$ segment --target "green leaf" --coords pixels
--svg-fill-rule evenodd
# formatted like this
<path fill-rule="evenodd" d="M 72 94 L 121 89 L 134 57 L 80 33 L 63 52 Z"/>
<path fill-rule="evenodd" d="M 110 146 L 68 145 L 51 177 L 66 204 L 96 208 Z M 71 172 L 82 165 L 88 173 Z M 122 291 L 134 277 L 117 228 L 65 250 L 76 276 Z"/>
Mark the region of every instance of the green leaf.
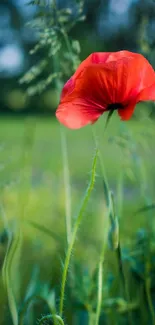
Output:
<path fill-rule="evenodd" d="M 49 300 L 44 297 L 40 295 L 34 295 L 30 297 L 25 301 L 25 302 L 20 312 L 19 321 L 19 325 L 23 325 L 24 324 L 24 320 L 29 306 L 37 302 L 37 300 L 40 300 L 41 301 L 48 306 L 49 310 L 52 314 L 55 314 L 55 310 L 54 306 L 52 309 L 51 305 L 49 305 L 48 301 Z M 53 324 L 55 325 L 55 323 Z"/>
<path fill-rule="evenodd" d="M 2 271 L 3 281 L 7 291 L 8 299 L 9 306 L 12 318 L 13 324 L 14 325 L 18 325 L 18 314 L 17 307 L 13 291 L 12 287 L 11 278 L 12 264 L 15 256 L 18 252 L 18 249 L 20 245 L 21 240 L 21 236 L 20 229 L 15 237 L 11 236 L 10 237 L 8 244 L 7 252 L 5 257 Z"/>
<path fill-rule="evenodd" d="M 72 47 L 75 52 L 75 53 L 79 54 L 81 51 L 80 44 L 78 40 L 73 40 L 72 43 Z"/>
<path fill-rule="evenodd" d="M 151 210 L 155 209 L 155 204 L 152 204 L 144 206 L 136 211 L 135 214 L 146 212 Z"/>
<path fill-rule="evenodd" d="M 46 235 L 51 237 L 55 240 L 62 243 L 62 237 L 54 232 L 47 228 L 43 225 L 42 225 L 30 220 L 26 221 L 31 225 L 38 230 L 42 232 Z"/>

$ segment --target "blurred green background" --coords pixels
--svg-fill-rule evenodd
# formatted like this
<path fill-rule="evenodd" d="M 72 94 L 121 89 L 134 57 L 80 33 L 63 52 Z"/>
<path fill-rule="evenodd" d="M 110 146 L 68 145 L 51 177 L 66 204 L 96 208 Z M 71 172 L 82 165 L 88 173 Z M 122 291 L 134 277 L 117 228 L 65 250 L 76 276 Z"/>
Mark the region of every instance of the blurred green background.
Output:
<path fill-rule="evenodd" d="M 42 114 L 51 114 L 55 111 L 56 103 L 53 84 L 49 84 L 47 88 L 42 94 L 31 97 L 26 96 L 25 91 L 27 86 L 19 85 L 18 81 L 27 70 L 32 66 L 38 63 L 41 58 L 45 58 L 47 54 L 45 49 L 33 55 L 29 55 L 29 52 L 38 40 L 38 28 L 34 29 L 28 24 L 38 12 L 38 6 L 32 3 L 37 3 L 37 1 L 11 0 L 1 0 L 0 7 L 0 112 L 4 114 Z M 70 30 L 69 35 L 70 38 L 79 40 L 81 47 L 80 59 L 82 60 L 87 57 L 90 53 L 97 51 L 115 51 L 125 49 L 144 53 L 149 59 L 152 64 L 155 64 L 155 52 L 154 48 L 155 38 L 155 25 L 154 21 L 155 13 L 155 4 L 153 0 L 121 0 L 117 1 L 111 0 L 85 0 L 83 12 L 86 17 L 85 21 L 80 21 Z M 74 21 L 76 6 L 76 1 L 58 0 L 57 5 L 58 9 L 69 8 L 72 12 L 72 21 Z M 53 69 L 51 56 L 51 66 L 47 69 Z M 50 72 L 45 71 L 45 75 Z M 48 6 L 46 10 L 48 13 Z"/>
<path fill-rule="evenodd" d="M 23 307 L 23 302 L 34 293 L 46 296 L 49 288 L 59 293 L 61 280 L 62 266 L 66 250 L 66 230 L 65 223 L 66 193 L 64 181 L 64 159 L 62 149 L 62 132 L 65 132 L 67 146 L 71 188 L 71 214 L 73 218 L 73 222 L 89 180 L 95 144 L 93 138 L 91 125 L 77 131 L 67 130 L 58 124 L 54 114 L 58 103 L 58 94 L 55 83 L 49 83 L 45 90 L 38 92 L 33 96 L 27 96 L 27 84 L 19 84 L 20 79 L 26 71 L 46 56 L 46 48 L 32 56 L 28 53 L 35 45 L 38 40 L 38 32 L 27 24 L 37 12 L 38 7 L 32 4 L 27 5 L 25 0 L 1 0 L 0 6 L 0 160 L 1 219 L 0 224 L 0 265 L 2 269 L 7 248 L 8 239 L 10 231 L 15 239 L 18 232 L 18 224 L 22 222 L 21 246 L 17 255 L 11 264 L 10 278 L 19 308 Z M 120 218 L 120 234 L 123 245 L 127 248 L 133 246 L 138 229 L 149 229 L 150 225 L 154 229 L 153 211 L 150 218 L 147 213 L 136 214 L 137 209 L 154 202 L 155 182 L 154 157 L 154 139 L 155 135 L 154 120 L 154 103 L 138 104 L 133 118 L 127 123 L 121 122 L 115 112 L 103 139 L 103 131 L 105 120 L 104 115 L 94 127 L 99 140 L 109 186 L 114 193 L 117 214 Z M 155 2 L 150 0 L 86 0 L 84 4 L 84 12 L 86 19 L 77 23 L 69 33 L 69 38 L 79 40 L 81 47 L 80 59 L 82 60 L 91 53 L 97 51 L 114 51 L 125 49 L 143 53 L 155 67 Z M 82 273 L 92 273 L 97 264 L 105 227 L 104 223 L 106 211 L 101 172 L 98 165 L 96 180 L 96 185 L 85 213 L 76 243 L 73 256 L 76 263 L 80 262 Z M 1 276 L 0 281 L 0 301 L 1 313 L 0 324 L 12 324 L 6 293 Z M 36 319 L 48 311 L 43 306 L 38 304 L 34 313 L 30 312 L 31 317 L 23 324 L 35 324 Z M 85 324 L 78 319 L 75 311 L 71 312 L 71 307 L 66 303 L 68 324 Z M 69 8 L 73 11 L 73 21 L 76 8 L 74 1 L 60 0 L 57 3 L 58 9 Z M 113 253 L 108 250 L 107 267 L 115 270 L 115 262 L 113 258 Z M 87 303 L 87 298 L 81 293 L 81 304 Z M 117 294 L 117 285 L 110 292 L 110 296 Z M 45 71 L 43 77 L 52 72 L 53 66 L 51 57 L 51 71 Z M 42 79 L 41 75 L 34 80 L 34 85 Z M 139 293 L 132 281 L 132 290 Z M 149 324 L 149 316 L 147 317 L 143 324 Z M 71 73 L 67 71 L 64 81 Z M 116 324 L 127 324 L 122 322 Z"/>

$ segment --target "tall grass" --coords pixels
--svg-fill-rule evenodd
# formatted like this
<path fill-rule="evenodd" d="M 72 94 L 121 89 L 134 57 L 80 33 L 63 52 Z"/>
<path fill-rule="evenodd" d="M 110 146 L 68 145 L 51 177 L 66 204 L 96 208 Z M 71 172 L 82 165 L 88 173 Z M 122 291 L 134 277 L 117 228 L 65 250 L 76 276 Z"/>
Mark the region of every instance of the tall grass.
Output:
<path fill-rule="evenodd" d="M 63 322 L 73 324 L 75 311 L 80 319 L 87 311 L 89 315 L 89 321 L 98 322 L 112 322 L 113 318 L 117 319 L 117 323 L 126 321 L 128 311 L 132 311 L 133 324 L 135 324 L 137 317 L 147 324 L 153 316 L 153 301 L 152 290 L 153 282 L 152 271 L 154 267 L 153 260 L 154 252 L 153 221 L 154 205 L 146 203 L 139 187 L 139 179 L 131 181 L 124 173 L 124 187 L 120 188 L 122 209 L 122 216 L 118 217 L 120 229 L 121 251 L 121 261 L 124 271 L 126 284 L 129 288 L 130 300 L 126 300 L 122 286 L 118 260 L 115 252 L 107 247 L 107 237 L 110 230 L 110 225 L 107 216 L 106 188 L 103 184 L 103 174 L 98 164 L 95 190 L 85 211 L 82 225 L 79 229 L 71 256 L 73 265 L 71 264 L 65 285 L 65 295 L 63 311 Z M 17 211 L 23 225 L 22 230 L 22 245 L 17 246 L 19 252 L 16 257 L 11 253 L 9 259 L 7 254 L 4 264 L 5 282 L 10 290 L 17 282 L 15 294 L 15 313 L 11 304 L 12 314 L 17 316 L 20 321 L 20 310 L 25 310 L 23 316 L 23 325 L 29 319 L 30 324 L 36 322 L 37 318 L 41 319 L 41 314 L 54 315 L 58 313 L 61 291 L 61 272 L 60 259 L 64 258 L 64 250 L 66 250 L 65 209 L 64 200 L 65 194 L 63 189 L 62 164 L 56 164 L 60 155 L 60 150 L 54 151 L 55 145 L 53 141 L 51 147 L 51 122 L 43 122 L 38 120 L 35 135 L 35 140 L 28 144 L 26 158 L 21 158 L 21 146 L 16 146 L 19 133 L 24 139 L 27 135 L 20 130 L 25 128 L 24 123 L 14 122 L 17 128 L 12 127 L 12 132 L 9 136 L 5 133 L 7 151 L 12 137 L 12 145 L 16 149 L 17 157 L 20 157 L 20 167 L 18 163 L 16 168 L 22 170 L 20 187 L 13 183 L 8 189 L 5 184 L 2 196 L 3 218 L 5 227 L 12 236 L 12 230 L 16 229 L 16 237 L 19 233 L 14 222 Z M 86 179 L 93 148 L 88 146 L 91 137 L 91 128 L 87 128 L 79 134 L 77 150 L 77 156 L 81 150 L 81 140 L 83 140 L 83 151 L 89 161 L 81 162 L 81 166 L 76 164 L 77 158 L 72 152 L 72 144 L 76 139 L 76 135 L 68 131 L 68 152 L 70 159 L 71 188 L 73 211 L 78 204 L 79 198 Z M 116 216 L 119 205 L 117 193 L 117 177 L 114 178 L 113 169 L 113 162 L 109 158 L 113 153 L 114 144 L 109 147 L 109 135 L 116 134 L 119 125 L 114 116 L 108 127 L 109 133 L 105 134 L 103 145 L 100 149 L 110 154 L 104 156 L 104 167 L 107 172 L 109 190 L 113 189 L 115 197 Z M 32 282 L 34 288 L 29 297 L 25 301 L 26 293 L 32 270 L 34 265 L 38 265 L 43 282 L 40 286 L 39 278 L 33 278 Z M 152 156 L 153 136 L 148 141 L 150 148 L 147 153 L 146 162 L 147 177 L 146 182 L 148 183 L 152 173 L 153 160 L 147 158 Z M 48 309 L 43 301 L 34 297 L 40 296 L 50 302 L 50 294 L 54 289 L 55 297 L 52 303 L 52 309 Z M 37 167 L 44 176 L 36 186 L 33 182 L 33 174 Z M 133 134 L 141 134 L 142 126 L 138 125 L 133 121 L 130 125 Z M 144 157 L 145 152 L 138 143 L 138 138 L 136 135 L 137 149 L 138 156 Z M 147 236 L 148 228 L 148 212 L 152 226 L 152 237 Z M 40 152 L 47 142 L 47 148 L 53 149 L 40 157 Z M 43 293 L 45 283 L 49 283 L 49 293 Z M 100 253 L 104 245 L 104 253 L 102 261 L 99 266 Z M 112 233 L 112 244 L 116 240 L 114 226 Z M 52 123 L 55 134 L 59 135 L 59 127 L 55 129 L 54 122 Z M 119 172 L 119 154 L 115 163 Z M 98 130 L 102 135 L 102 120 Z M 81 271 L 79 276 L 77 270 L 77 264 Z M 14 177 L 10 168 L 9 177 Z M 132 194 L 133 185 L 137 192 Z M 137 173 L 137 166 L 132 171 Z M 134 165 L 135 161 L 131 160 L 130 164 Z M 140 227 L 144 229 L 136 233 Z M 51 165 L 53 170 L 55 174 L 51 173 Z M 19 137 L 19 144 L 23 143 Z M 53 160 L 53 151 L 55 155 L 55 160 Z M 33 322 L 30 321 L 33 313 Z M 28 308 L 24 307 L 29 302 Z M 22 203 L 22 211 L 19 203 Z M 73 225 L 76 221 L 72 219 Z M 79 178 L 80 183 L 76 183 Z M 32 256 L 32 260 L 28 259 Z"/>

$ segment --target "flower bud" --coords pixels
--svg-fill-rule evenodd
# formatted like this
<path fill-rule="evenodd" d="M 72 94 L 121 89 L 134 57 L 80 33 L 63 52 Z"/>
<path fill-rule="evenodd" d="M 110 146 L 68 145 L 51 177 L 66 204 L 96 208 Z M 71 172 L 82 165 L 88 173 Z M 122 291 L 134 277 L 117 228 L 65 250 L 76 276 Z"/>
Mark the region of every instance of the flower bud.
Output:
<path fill-rule="evenodd" d="M 110 249 L 115 250 L 118 248 L 119 240 L 119 225 L 117 216 L 111 221 L 111 225 L 108 236 L 108 244 Z"/>

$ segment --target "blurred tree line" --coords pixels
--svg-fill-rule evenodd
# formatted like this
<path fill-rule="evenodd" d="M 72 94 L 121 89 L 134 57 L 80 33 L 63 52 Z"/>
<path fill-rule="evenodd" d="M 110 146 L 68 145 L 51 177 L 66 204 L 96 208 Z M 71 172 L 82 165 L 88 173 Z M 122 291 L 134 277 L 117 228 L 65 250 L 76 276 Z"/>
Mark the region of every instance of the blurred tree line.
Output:
<path fill-rule="evenodd" d="M 57 102 L 57 98 L 54 85 L 50 79 L 45 89 L 39 93 L 32 93 L 30 97 L 27 94 L 27 85 L 24 83 L 19 85 L 19 81 L 23 74 L 40 60 L 46 58 L 46 50 L 44 49 L 31 55 L 29 53 L 38 41 L 38 34 L 34 28 L 27 24 L 30 20 L 33 22 L 33 18 L 38 12 L 37 0 L 31 1 L 25 0 L 1 0 L 0 5 L 0 110 L 1 114 L 52 114 L 56 108 Z M 115 51 L 123 49 L 140 52 L 146 56 L 155 67 L 155 1 L 151 0 L 84 0 L 83 14 L 87 17 L 83 20 L 81 19 L 69 32 L 70 38 L 79 40 L 81 48 L 80 59 L 82 60 L 92 52 L 99 51 Z M 74 21 L 74 12 L 76 9 L 76 0 L 56 0 L 57 10 L 69 8 L 72 12 Z M 48 6 L 43 8 L 48 15 Z M 52 68 L 52 57 L 51 59 L 51 70 Z M 40 80 L 40 74 L 37 79 Z M 44 19 L 44 14 L 41 18 Z M 68 71 L 68 78 L 70 73 Z"/>

